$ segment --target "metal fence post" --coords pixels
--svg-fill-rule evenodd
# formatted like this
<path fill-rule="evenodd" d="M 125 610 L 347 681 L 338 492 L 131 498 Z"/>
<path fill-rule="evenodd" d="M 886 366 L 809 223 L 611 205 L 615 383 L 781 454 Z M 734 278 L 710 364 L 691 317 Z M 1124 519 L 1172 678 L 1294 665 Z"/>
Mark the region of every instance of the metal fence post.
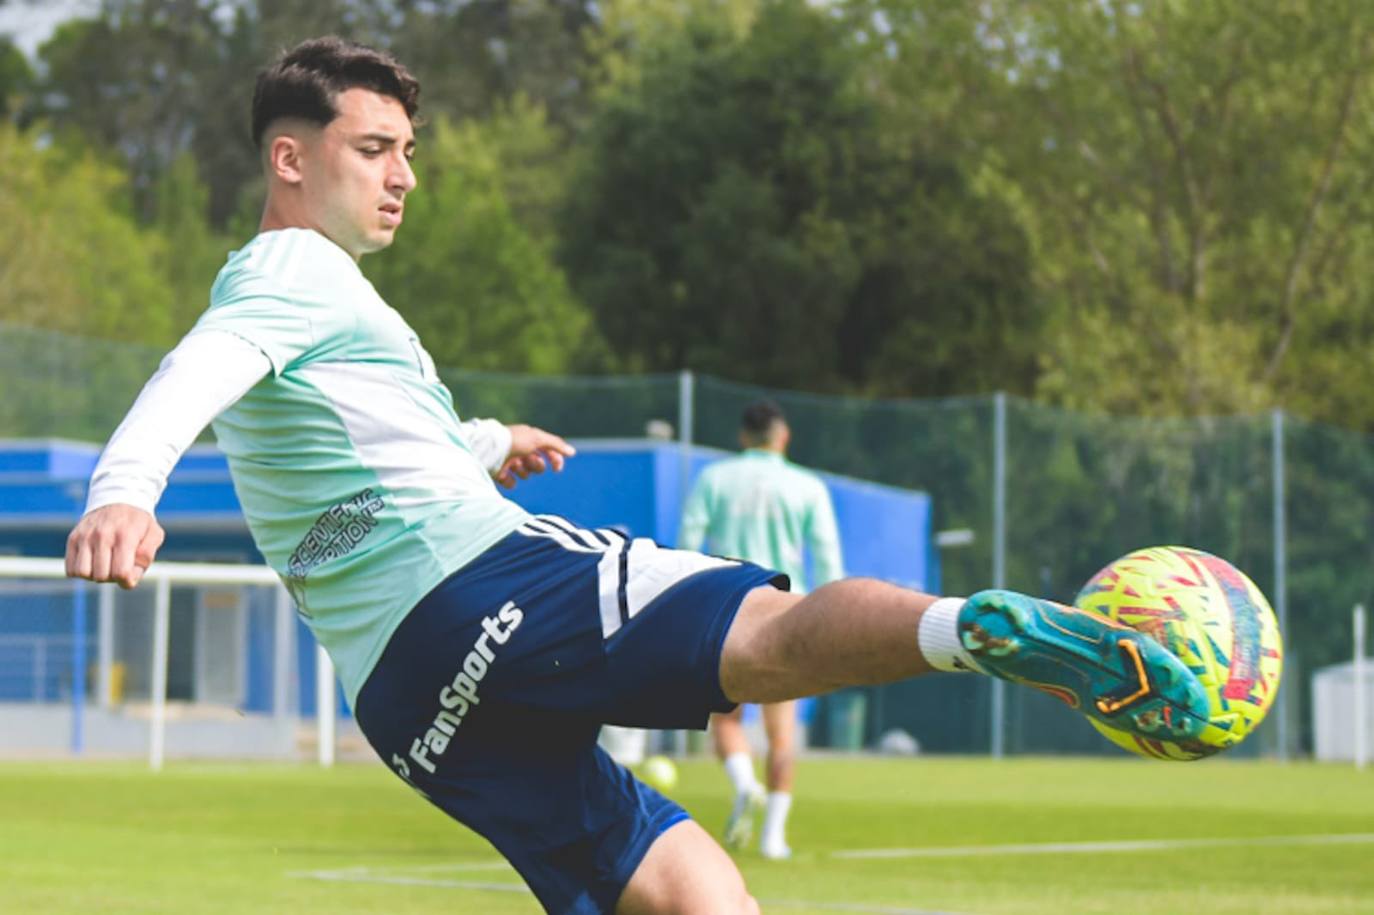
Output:
<path fill-rule="evenodd" d="M 165 760 L 165 744 L 170 615 L 170 597 L 171 581 L 169 577 L 161 576 L 156 579 L 155 590 L 151 700 L 149 759 L 150 768 L 154 771 L 161 771 Z"/>
<path fill-rule="evenodd" d="M 114 706 L 114 630 L 114 601 L 115 597 L 113 584 L 101 584 L 98 589 L 98 694 L 100 707 L 108 710 Z"/>
<path fill-rule="evenodd" d="M 691 462 L 694 437 L 694 413 L 695 381 L 694 373 L 690 370 L 684 369 L 679 374 L 678 438 L 679 442 L 679 494 L 678 498 L 679 518 L 686 504 L 691 480 Z M 688 748 L 688 738 L 685 730 L 672 731 L 671 739 L 673 752 L 679 755 L 685 755 Z"/>
<path fill-rule="evenodd" d="M 316 643 L 316 700 L 317 722 L 317 756 L 319 766 L 328 768 L 334 765 L 336 753 L 336 727 L 337 709 L 335 689 L 335 672 L 331 659 L 323 646 Z"/>
<path fill-rule="evenodd" d="M 1365 655 L 1366 623 L 1365 607 L 1361 604 L 1353 608 L 1353 620 L 1354 664 L 1353 668 L 1354 690 L 1353 703 L 1355 749 L 1354 754 L 1354 764 L 1357 769 L 1364 769 L 1367 760 L 1366 745 L 1367 740 L 1366 721 Z"/>
<path fill-rule="evenodd" d="M 992 588 L 1002 589 L 1006 586 L 1005 552 L 1006 546 L 1006 449 L 1007 445 L 1006 412 L 1007 397 L 1004 391 L 994 394 L 993 439 L 993 526 L 992 551 Z M 990 730 L 991 756 L 998 759 L 1005 755 L 1006 683 L 994 677 L 991 686 Z"/>
<path fill-rule="evenodd" d="M 1284 637 L 1288 635 L 1286 576 L 1286 490 L 1284 448 L 1284 415 L 1282 409 L 1275 409 L 1272 413 L 1273 492 L 1274 598 L 1279 628 Z M 1277 723 L 1278 757 L 1286 761 L 1289 757 L 1290 746 L 1289 735 L 1289 704 L 1285 697 L 1278 702 Z"/>
<path fill-rule="evenodd" d="M 679 374 L 678 436 L 680 452 L 680 481 L 679 506 L 685 505 L 690 481 L 691 459 L 691 451 L 694 439 L 694 409 L 695 379 L 692 370 L 682 370 Z"/>
<path fill-rule="evenodd" d="M 87 624 L 87 588 L 83 582 L 76 580 L 73 584 L 73 634 L 71 687 L 72 695 L 71 752 L 75 755 L 81 755 L 84 747 L 84 722 L 87 652 L 86 638 Z"/>

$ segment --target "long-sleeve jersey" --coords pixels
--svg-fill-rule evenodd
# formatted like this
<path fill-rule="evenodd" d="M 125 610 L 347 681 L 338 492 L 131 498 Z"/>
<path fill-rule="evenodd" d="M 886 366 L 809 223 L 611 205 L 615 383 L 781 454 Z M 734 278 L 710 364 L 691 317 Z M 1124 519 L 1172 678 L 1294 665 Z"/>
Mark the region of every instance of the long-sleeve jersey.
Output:
<path fill-rule="evenodd" d="M 813 575 L 809 587 L 816 587 L 843 576 L 838 530 L 828 490 L 817 475 L 785 460 L 781 454 L 761 449 L 752 449 L 704 468 L 685 504 L 678 540 L 679 548 L 700 549 L 704 544 L 713 553 L 746 560 L 785 573 L 791 578 L 794 592 L 806 592 L 804 549 L 810 550 Z"/>
<path fill-rule="evenodd" d="M 152 511 L 176 459 L 211 418 L 255 543 L 284 582 L 316 637 L 329 651 L 351 702 L 405 614 L 433 587 L 522 524 L 529 514 L 499 493 L 490 476 L 510 450 L 509 430 L 492 420 L 460 421 L 430 357 L 403 318 L 383 301 L 345 250 L 311 229 L 265 231 L 231 256 L 212 287 L 210 308 L 147 386 L 105 450 L 93 477 L 87 510 L 120 501 Z"/>

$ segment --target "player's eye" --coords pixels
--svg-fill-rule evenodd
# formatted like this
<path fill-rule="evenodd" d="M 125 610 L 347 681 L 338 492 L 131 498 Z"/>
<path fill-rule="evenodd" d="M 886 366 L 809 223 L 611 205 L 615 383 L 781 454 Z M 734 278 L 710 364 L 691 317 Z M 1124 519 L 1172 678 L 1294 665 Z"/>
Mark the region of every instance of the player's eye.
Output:
<path fill-rule="evenodd" d="M 383 150 L 378 147 L 365 147 L 360 150 L 366 157 L 374 158 L 382 154 Z"/>

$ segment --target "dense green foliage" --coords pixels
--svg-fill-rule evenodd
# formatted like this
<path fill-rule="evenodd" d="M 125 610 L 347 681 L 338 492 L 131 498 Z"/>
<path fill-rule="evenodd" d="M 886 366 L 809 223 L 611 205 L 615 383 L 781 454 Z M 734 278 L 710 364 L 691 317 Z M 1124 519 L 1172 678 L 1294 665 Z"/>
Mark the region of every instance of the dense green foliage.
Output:
<path fill-rule="evenodd" d="M 1029 287 L 1027 246 L 1006 208 L 973 192 L 956 164 L 887 144 L 877 102 L 863 87 L 862 50 L 838 21 L 799 3 L 768 4 L 742 40 L 713 21 L 692 21 L 680 39 L 662 48 L 640 81 L 609 96 L 585 137 L 584 165 L 574 182 L 563 237 L 564 264 L 616 350 L 633 370 L 688 366 L 757 383 L 877 392 L 946 394 L 963 389 L 1028 388 L 1033 378 L 1033 353 L 1025 345 L 1039 330 Z"/>
<path fill-rule="evenodd" d="M 118 225 L 139 243 L 89 245 L 76 271 L 24 256 L 30 283 L 3 304 L 5 318 L 167 344 L 202 307 L 214 265 L 252 230 L 262 191 L 246 118 L 251 77 L 280 48 L 315 33 L 338 32 L 394 50 L 423 80 L 422 182 L 396 250 L 365 264 L 388 296 L 454 365 L 548 372 L 575 369 L 664 371 L 687 367 L 802 390 L 921 396 L 1006 391 L 1069 407 L 1167 415 L 1251 411 L 1281 404 L 1312 418 L 1371 428 L 1374 319 L 1370 71 L 1372 9 L 1366 4 L 1191 2 L 848 0 L 818 8 L 798 0 L 579 0 L 220 2 L 214 0 L 107 0 L 58 28 L 30 61 L 0 40 L 0 112 L 36 159 L 6 172 L 4 194 L 64 205 L 60 222 L 107 239 Z M 35 236 L 55 216 L 25 223 Z"/>

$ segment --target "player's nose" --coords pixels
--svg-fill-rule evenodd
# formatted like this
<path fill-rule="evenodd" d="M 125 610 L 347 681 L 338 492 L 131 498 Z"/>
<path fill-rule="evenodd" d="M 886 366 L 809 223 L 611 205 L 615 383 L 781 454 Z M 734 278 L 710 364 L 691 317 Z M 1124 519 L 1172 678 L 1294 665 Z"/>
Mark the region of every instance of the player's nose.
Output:
<path fill-rule="evenodd" d="M 419 182 L 408 157 L 401 156 L 396 159 L 397 164 L 388 175 L 388 189 L 406 193 L 415 188 Z"/>

